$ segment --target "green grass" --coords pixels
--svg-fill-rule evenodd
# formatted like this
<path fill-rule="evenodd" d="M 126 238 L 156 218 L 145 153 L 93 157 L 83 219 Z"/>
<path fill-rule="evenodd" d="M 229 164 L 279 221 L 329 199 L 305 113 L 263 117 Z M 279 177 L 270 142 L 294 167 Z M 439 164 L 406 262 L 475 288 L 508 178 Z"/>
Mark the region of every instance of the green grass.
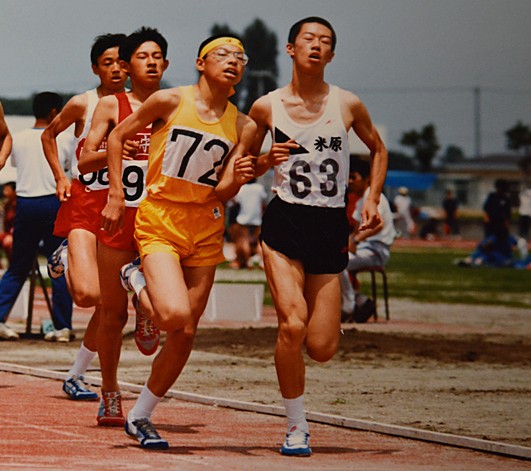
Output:
<path fill-rule="evenodd" d="M 420 302 L 433 303 L 451 303 L 497 305 L 510 307 L 531 308 L 531 271 L 507 268 L 464 268 L 454 265 L 453 261 L 468 255 L 471 251 L 445 248 L 393 248 L 390 261 L 386 269 L 389 286 L 389 295 L 391 299 L 405 298 Z M 360 274 L 361 291 L 370 296 L 370 276 L 367 272 Z M 265 282 L 264 304 L 269 306 L 273 304 L 267 284 Z M 381 279 L 378 274 L 377 279 L 379 296 L 381 296 Z"/>
<path fill-rule="evenodd" d="M 477 304 L 497 305 L 527 308 L 531 307 L 531 271 L 507 268 L 463 268 L 452 264 L 453 260 L 468 255 L 469 251 L 442 248 L 428 249 L 392 249 L 391 259 L 386 269 L 389 283 L 389 294 L 391 298 L 407 298 L 422 302 Z M 363 292 L 368 293 L 370 289 L 370 274 L 360 274 Z"/>

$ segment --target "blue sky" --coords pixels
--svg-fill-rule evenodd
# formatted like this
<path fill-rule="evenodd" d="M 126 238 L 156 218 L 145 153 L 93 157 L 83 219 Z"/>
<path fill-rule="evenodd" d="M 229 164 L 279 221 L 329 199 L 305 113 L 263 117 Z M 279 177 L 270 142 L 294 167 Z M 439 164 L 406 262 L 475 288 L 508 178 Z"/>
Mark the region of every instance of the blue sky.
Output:
<path fill-rule="evenodd" d="M 0 96 L 17 97 L 44 90 L 80 92 L 95 85 L 89 62 L 89 50 L 95 36 L 108 32 L 130 32 L 142 25 L 157 27 L 168 38 L 170 66 L 164 78 L 173 86 L 195 82 L 194 60 L 199 43 L 207 36 L 213 23 L 226 23 L 239 33 L 256 18 L 262 19 L 279 37 L 280 86 L 290 80 L 291 64 L 284 51 L 288 28 L 296 21 L 308 15 L 320 15 L 330 20 L 339 35 L 336 56 L 327 71 L 327 80 L 358 94 L 366 104 L 375 122 L 386 129 L 386 142 L 390 149 L 405 150 L 397 143 L 403 132 L 432 122 L 436 125 L 442 149 L 451 144 L 461 146 L 469 156 L 475 151 L 475 130 L 474 89 L 480 89 L 481 147 L 484 153 L 505 151 L 504 131 L 520 120 L 527 124 L 531 124 L 531 61 L 529 51 L 531 40 L 531 1 L 527 0 L 253 0 L 85 0 L 0 0 Z"/>

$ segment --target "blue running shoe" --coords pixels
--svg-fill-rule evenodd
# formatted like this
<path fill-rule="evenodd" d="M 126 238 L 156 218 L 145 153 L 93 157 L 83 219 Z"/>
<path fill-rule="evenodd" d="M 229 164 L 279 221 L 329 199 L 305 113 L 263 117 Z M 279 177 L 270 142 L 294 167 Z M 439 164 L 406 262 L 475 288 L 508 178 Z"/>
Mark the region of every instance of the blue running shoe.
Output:
<path fill-rule="evenodd" d="M 286 435 L 284 443 L 282 446 L 280 451 L 282 455 L 289 456 L 295 456 L 306 457 L 311 455 L 312 451 L 309 445 L 310 434 L 299 430 L 294 426 Z"/>
<path fill-rule="evenodd" d="M 85 385 L 83 376 L 77 376 L 75 375 L 70 378 L 64 381 L 63 386 L 63 390 L 68 397 L 73 400 L 90 401 L 99 400 L 98 394 L 88 389 L 89 388 Z"/>
<path fill-rule="evenodd" d="M 151 422 L 148 418 L 144 418 L 131 421 L 128 418 L 125 424 L 125 431 L 129 436 L 139 441 L 141 448 L 163 450 L 168 448 L 169 446 L 168 442 L 160 437 L 160 436 Z"/>
<path fill-rule="evenodd" d="M 48 259 L 47 267 L 50 278 L 56 279 L 63 275 L 64 275 L 64 270 L 65 268 L 63 262 L 62 257 L 67 256 L 68 246 L 68 240 L 66 239 L 61 242 L 61 243 L 56 250 L 52 253 Z"/>
<path fill-rule="evenodd" d="M 120 279 L 122 287 L 127 291 L 133 291 L 133 286 L 132 288 L 130 277 L 133 272 L 140 269 L 140 257 L 138 257 L 130 263 L 123 266 L 120 271 Z"/>

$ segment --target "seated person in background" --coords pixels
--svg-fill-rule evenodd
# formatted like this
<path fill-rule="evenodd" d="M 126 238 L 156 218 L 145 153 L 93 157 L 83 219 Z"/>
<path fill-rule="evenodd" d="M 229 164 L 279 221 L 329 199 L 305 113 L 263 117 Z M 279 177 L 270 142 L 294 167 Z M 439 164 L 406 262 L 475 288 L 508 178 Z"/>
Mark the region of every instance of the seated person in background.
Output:
<path fill-rule="evenodd" d="M 482 266 L 495 267 L 511 267 L 515 265 L 516 261 L 513 255 L 513 251 L 518 245 L 518 240 L 508 232 L 504 231 L 498 231 L 497 233 L 485 237 L 478 245 L 472 254 L 464 259 L 456 261 L 458 266 L 467 267 L 478 267 Z M 527 256 L 527 245 L 525 255 L 521 253 L 521 259 Z"/>
<path fill-rule="evenodd" d="M 8 182 L 4 184 L 3 191 L 4 200 L 3 201 L 3 230 L 0 234 L 0 246 L 3 250 L 6 256 L 8 263 L 11 263 L 13 242 L 13 228 L 16 209 L 16 186 L 15 182 Z"/>
<path fill-rule="evenodd" d="M 370 266 L 384 266 L 390 258 L 390 248 L 396 236 L 396 232 L 393 222 L 393 217 L 389 203 L 385 195 L 381 194 L 378 208 L 381 218 L 380 224 L 374 228 L 358 232 L 356 228 L 349 238 L 349 261 L 346 269 L 341 273 L 342 311 L 342 322 L 354 321 L 360 323 L 366 322 L 376 311 L 375 301 L 359 293 L 359 286 L 354 287 L 350 277 L 355 277 L 357 271 L 362 268 Z M 351 162 L 349 185 L 351 191 L 358 194 L 360 198 L 357 202 L 353 217 L 358 224 L 361 220 L 361 210 L 364 201 L 369 193 L 370 179 L 370 163 L 359 158 L 356 162 Z"/>

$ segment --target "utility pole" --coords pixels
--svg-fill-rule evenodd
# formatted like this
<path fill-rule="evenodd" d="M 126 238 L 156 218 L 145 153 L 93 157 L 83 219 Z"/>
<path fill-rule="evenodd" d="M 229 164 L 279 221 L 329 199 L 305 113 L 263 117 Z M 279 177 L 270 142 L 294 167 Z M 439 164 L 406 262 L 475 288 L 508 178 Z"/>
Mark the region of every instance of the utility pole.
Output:
<path fill-rule="evenodd" d="M 474 88 L 474 118 L 475 140 L 475 157 L 477 158 L 481 157 L 481 95 L 480 86 Z"/>

